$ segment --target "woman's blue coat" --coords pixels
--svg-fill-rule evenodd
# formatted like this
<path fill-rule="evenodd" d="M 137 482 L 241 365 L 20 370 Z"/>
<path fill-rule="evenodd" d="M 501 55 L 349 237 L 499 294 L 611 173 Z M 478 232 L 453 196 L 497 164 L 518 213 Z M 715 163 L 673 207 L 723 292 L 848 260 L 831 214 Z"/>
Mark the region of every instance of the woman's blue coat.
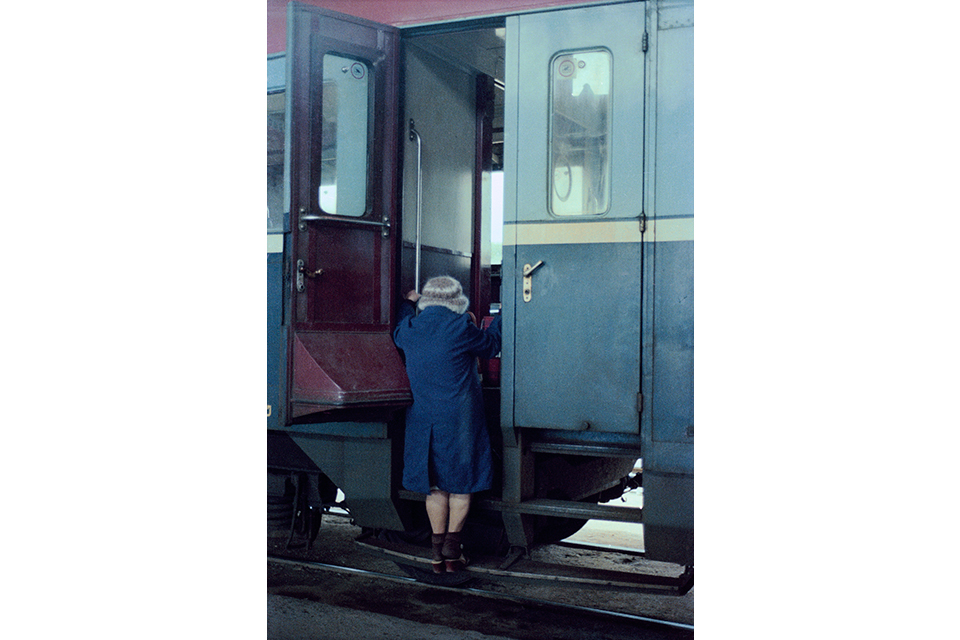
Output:
<path fill-rule="evenodd" d="M 490 442 L 485 422 L 482 393 L 476 358 L 494 358 L 501 349 L 501 321 L 498 315 L 487 330 L 482 330 L 474 325 L 467 314 L 458 314 L 444 307 L 430 306 L 416 315 L 414 305 L 408 302 L 401 306 L 398 323 L 394 331 L 395 343 L 404 353 L 414 403 L 407 409 L 403 478 L 403 487 L 412 491 L 428 494 L 432 486 L 451 493 L 473 493 L 489 489 L 492 482 L 492 466 Z"/>

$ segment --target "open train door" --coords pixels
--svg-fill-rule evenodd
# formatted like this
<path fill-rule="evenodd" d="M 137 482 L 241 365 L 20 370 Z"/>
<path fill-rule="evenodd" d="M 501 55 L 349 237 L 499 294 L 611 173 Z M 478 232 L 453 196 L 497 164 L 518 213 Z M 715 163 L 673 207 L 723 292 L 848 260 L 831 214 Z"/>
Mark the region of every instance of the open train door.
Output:
<path fill-rule="evenodd" d="M 392 405 L 410 400 L 407 377 L 391 337 L 396 241 L 398 106 L 398 32 L 392 27 L 292 2 L 288 14 L 289 171 L 292 248 L 290 263 L 291 328 L 288 345 L 290 418 L 336 409 Z"/>
<path fill-rule="evenodd" d="M 672 49 L 670 61 L 656 48 L 660 31 L 675 27 L 659 19 L 654 3 L 636 2 L 520 15 L 507 20 L 506 67 L 503 296 L 504 330 L 502 422 L 517 429 L 569 432 L 571 441 L 637 445 L 643 456 L 644 545 L 649 558 L 692 565 L 692 409 L 692 65 L 692 29 L 680 39 L 664 36 L 663 42 Z M 673 239 L 666 236 L 672 228 L 683 231 Z M 521 488 L 511 499 L 526 499 Z"/>

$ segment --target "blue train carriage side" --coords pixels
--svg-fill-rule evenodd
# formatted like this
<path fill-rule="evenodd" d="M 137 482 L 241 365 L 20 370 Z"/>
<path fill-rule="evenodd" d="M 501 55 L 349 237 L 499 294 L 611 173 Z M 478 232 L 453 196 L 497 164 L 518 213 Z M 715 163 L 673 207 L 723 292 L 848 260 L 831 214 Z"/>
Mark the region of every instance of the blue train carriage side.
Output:
<path fill-rule="evenodd" d="M 642 523 L 646 558 L 693 566 L 693 2 L 566 3 L 541 9 L 504 1 L 492 15 L 484 3 L 451 2 L 440 16 L 404 3 L 270 2 L 272 52 L 268 57 L 268 479 L 275 517 L 285 525 L 291 500 L 310 514 L 342 490 L 356 524 L 371 529 L 410 531 L 424 525 L 422 498 L 400 487 L 404 408 L 411 401 L 401 359 L 390 339 L 396 304 L 403 292 L 442 272 L 460 279 L 478 318 L 503 313 L 504 338 L 501 359 L 484 365 L 484 389 L 497 464 L 495 487 L 477 502 L 478 529 L 518 550 L 563 537 L 591 518 Z M 639 458 L 642 462 L 643 508 L 628 509 L 603 503 L 623 491 Z"/>

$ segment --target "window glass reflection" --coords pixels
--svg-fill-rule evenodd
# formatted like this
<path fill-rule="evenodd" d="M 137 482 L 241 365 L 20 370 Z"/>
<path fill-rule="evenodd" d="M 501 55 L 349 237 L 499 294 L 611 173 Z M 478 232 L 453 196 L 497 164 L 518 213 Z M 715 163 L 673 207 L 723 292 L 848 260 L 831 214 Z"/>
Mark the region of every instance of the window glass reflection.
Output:
<path fill-rule="evenodd" d="M 284 176 L 285 94 L 281 92 L 267 95 L 267 182 L 268 216 L 268 232 L 283 231 L 284 201 L 284 191 L 283 184 Z"/>
<path fill-rule="evenodd" d="M 558 216 L 596 215 L 608 212 L 610 205 L 610 156 L 609 152 L 612 66 L 612 55 L 606 49 L 561 54 L 553 59 L 551 70 L 550 162 L 548 167 L 549 199 L 551 213 Z"/>
<path fill-rule="evenodd" d="M 318 207 L 325 213 L 349 216 L 362 216 L 366 210 L 367 161 L 368 153 L 368 102 L 370 75 L 368 66 L 358 61 L 326 53 L 323 59 L 323 77 L 322 132 L 320 182 L 317 188 Z"/>

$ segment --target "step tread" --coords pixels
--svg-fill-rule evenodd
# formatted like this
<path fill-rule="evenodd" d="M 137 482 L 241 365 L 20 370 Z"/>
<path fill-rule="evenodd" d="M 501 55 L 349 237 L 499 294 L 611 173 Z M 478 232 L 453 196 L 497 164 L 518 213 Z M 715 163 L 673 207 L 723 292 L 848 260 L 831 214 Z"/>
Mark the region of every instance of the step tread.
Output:
<path fill-rule="evenodd" d="M 692 585 L 692 568 L 686 568 L 670 564 L 666 569 L 661 566 L 652 566 L 632 571 L 616 571 L 550 563 L 521 558 L 506 568 L 502 567 L 503 559 L 492 557 L 478 557 L 472 559 L 466 571 L 491 576 L 536 581 L 547 581 L 565 583 L 572 585 L 613 587 L 681 594 L 686 593 Z M 431 553 L 429 549 L 406 543 L 382 540 L 368 534 L 357 539 L 356 543 L 365 549 L 387 555 L 398 562 L 429 566 L 431 562 Z"/>

